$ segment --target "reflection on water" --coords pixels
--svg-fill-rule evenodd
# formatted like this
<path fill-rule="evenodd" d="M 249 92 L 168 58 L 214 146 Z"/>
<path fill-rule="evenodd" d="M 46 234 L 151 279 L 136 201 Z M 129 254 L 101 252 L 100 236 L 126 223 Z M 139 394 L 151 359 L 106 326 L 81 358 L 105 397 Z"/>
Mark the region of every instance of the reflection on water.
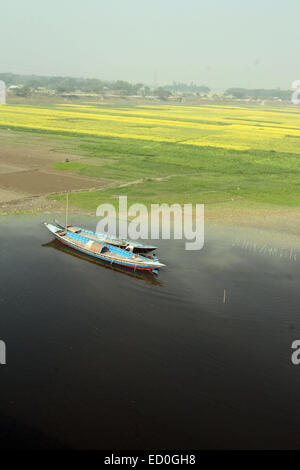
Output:
<path fill-rule="evenodd" d="M 7 344 L 7 366 L 0 366 L 0 417 L 0 444 L 47 447 L 140 449 L 170 448 L 294 448 L 299 446 L 299 420 L 300 367 L 291 365 L 291 343 L 300 337 L 299 295 L 300 266 L 297 260 L 246 250 L 232 243 L 240 234 L 226 235 L 207 230 L 204 250 L 188 253 L 181 242 L 167 241 L 159 242 L 159 254 L 169 267 L 152 278 L 101 265 L 52 241 L 51 236 L 43 227 L 39 218 L 18 218 L 0 223 L 0 248 L 1 270 L 0 295 L 0 338 Z M 94 228 L 94 221 L 87 220 L 79 224 Z"/>

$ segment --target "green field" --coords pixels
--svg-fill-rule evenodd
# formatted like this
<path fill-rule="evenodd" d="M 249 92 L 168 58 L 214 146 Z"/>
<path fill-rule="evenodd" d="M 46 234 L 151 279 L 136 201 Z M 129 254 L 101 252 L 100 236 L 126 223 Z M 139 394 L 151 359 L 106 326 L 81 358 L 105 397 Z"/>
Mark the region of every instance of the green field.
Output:
<path fill-rule="evenodd" d="M 107 137 L 102 137 L 80 142 L 76 148 L 77 153 L 88 156 L 84 163 L 56 163 L 53 168 L 61 170 L 72 170 L 81 175 L 111 179 L 118 182 L 110 188 L 96 192 L 72 193 L 69 202 L 81 208 L 93 210 L 101 203 L 106 202 L 114 203 L 118 195 L 127 195 L 130 201 L 148 204 L 164 202 L 193 203 L 204 203 L 214 207 L 250 208 L 295 207 L 300 206 L 300 156 L 294 154 L 256 150 L 242 151 L 207 147 L 185 146 L 174 143 L 163 143 Z M 126 183 L 125 187 L 119 187 Z"/>
<path fill-rule="evenodd" d="M 205 203 L 208 209 L 255 210 L 291 209 L 300 207 L 300 113 L 298 108 L 278 108 L 251 106 L 220 106 L 216 105 L 184 106 L 161 105 L 151 106 L 120 106 L 102 103 L 91 103 L 82 105 L 22 106 L 9 105 L 0 109 L 0 126 L 3 130 L 10 128 L 30 142 L 29 136 L 43 138 L 52 141 L 54 149 L 84 157 L 68 163 L 61 161 L 54 164 L 54 169 L 91 177 L 111 180 L 111 186 L 99 191 L 75 193 L 70 194 L 70 204 L 92 212 L 103 202 L 117 202 L 118 195 L 127 195 L 130 203 Z M 60 200 L 66 196 L 58 195 L 50 198 Z"/>

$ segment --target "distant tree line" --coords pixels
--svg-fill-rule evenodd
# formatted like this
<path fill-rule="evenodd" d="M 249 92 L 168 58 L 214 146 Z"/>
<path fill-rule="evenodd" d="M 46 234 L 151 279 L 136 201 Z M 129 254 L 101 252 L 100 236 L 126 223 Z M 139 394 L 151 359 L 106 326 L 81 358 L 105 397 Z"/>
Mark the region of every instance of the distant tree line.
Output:
<path fill-rule="evenodd" d="M 164 86 L 163 88 L 172 92 L 192 93 L 196 93 L 207 94 L 211 91 L 209 87 L 203 85 L 199 86 L 192 82 L 189 84 L 173 81 L 173 83 L 169 85 Z"/>
<path fill-rule="evenodd" d="M 112 93 L 121 96 L 136 96 L 134 95 L 147 96 L 152 95 L 163 101 L 167 101 L 172 95 L 182 96 L 197 95 L 206 95 L 211 92 L 210 88 L 204 85 L 197 85 L 192 82 L 188 84 L 174 81 L 172 84 L 161 86 L 153 89 L 142 83 L 133 84 L 123 80 L 111 81 L 106 81 L 98 79 L 51 76 L 23 75 L 19 75 L 11 73 L 0 73 L 0 80 L 3 80 L 7 86 L 19 86 L 14 91 L 16 95 L 23 96 L 27 96 L 38 89 L 40 91 L 45 90 L 53 92 L 57 94 L 77 94 L 75 93 L 99 94 Z M 291 91 L 278 89 L 256 89 L 230 88 L 226 90 L 225 95 L 238 99 L 267 100 L 279 99 L 286 100 L 291 100 Z"/>
<path fill-rule="evenodd" d="M 92 79 L 68 77 L 61 77 L 57 76 L 51 77 L 47 76 L 25 75 L 20 75 L 9 73 L 0 73 L 0 80 L 4 80 L 8 87 L 14 85 L 26 87 L 33 89 L 44 88 L 54 90 L 62 93 L 73 92 L 77 90 L 81 90 L 87 92 L 92 92 L 96 93 L 101 92 L 106 88 L 112 86 L 112 82 L 108 82 L 97 79 Z"/>
<path fill-rule="evenodd" d="M 254 89 L 234 88 L 230 88 L 226 90 L 225 94 L 233 97 L 238 99 L 269 100 L 275 99 L 290 100 L 291 98 L 291 90 L 271 89 Z"/>
<path fill-rule="evenodd" d="M 137 94 L 139 90 L 142 90 L 141 94 L 146 94 L 150 92 L 150 88 L 141 83 L 133 84 L 122 80 L 114 81 L 104 81 L 99 79 L 64 77 L 55 76 L 55 77 L 28 75 L 20 75 L 9 73 L 0 73 L 0 80 L 3 80 L 7 86 L 19 86 L 23 88 L 18 91 L 16 89 L 16 94 L 26 94 L 28 91 L 43 88 L 48 90 L 52 90 L 58 93 L 74 93 L 79 91 L 85 93 L 103 93 L 108 90 L 114 91 L 121 95 L 127 96 Z"/>
<path fill-rule="evenodd" d="M 171 85 L 161 86 L 154 89 L 142 83 L 133 84 L 123 80 L 111 81 L 105 81 L 97 79 L 51 76 L 21 75 L 10 73 L 0 73 L 0 80 L 2 80 L 9 86 L 17 86 L 21 88 L 15 88 L 15 94 L 21 96 L 28 96 L 32 91 L 42 89 L 51 90 L 58 94 L 89 93 L 102 94 L 109 91 L 122 96 L 132 96 L 138 94 L 142 96 L 153 95 L 162 100 L 167 100 L 174 93 L 179 92 L 182 94 L 210 93 L 210 89 L 205 86 L 200 86 L 196 85 L 192 82 L 188 84 L 173 82 Z"/>

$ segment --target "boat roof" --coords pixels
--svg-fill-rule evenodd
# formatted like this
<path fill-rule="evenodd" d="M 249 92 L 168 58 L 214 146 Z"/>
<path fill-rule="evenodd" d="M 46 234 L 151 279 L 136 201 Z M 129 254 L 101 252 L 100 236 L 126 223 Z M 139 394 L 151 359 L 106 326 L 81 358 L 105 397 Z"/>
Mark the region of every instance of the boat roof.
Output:
<path fill-rule="evenodd" d="M 88 234 L 93 235 L 104 240 L 108 240 L 112 242 L 121 243 L 119 242 L 124 243 L 132 245 L 134 247 L 138 247 L 144 249 L 150 250 L 154 250 L 158 248 L 157 247 L 152 245 L 144 244 L 140 242 L 131 240 L 129 239 L 119 238 L 105 234 L 93 231 L 76 226 L 68 226 L 69 230 L 71 227 L 77 231 L 81 231 Z M 65 228 L 64 226 L 56 221 L 55 221 L 60 227 Z"/>

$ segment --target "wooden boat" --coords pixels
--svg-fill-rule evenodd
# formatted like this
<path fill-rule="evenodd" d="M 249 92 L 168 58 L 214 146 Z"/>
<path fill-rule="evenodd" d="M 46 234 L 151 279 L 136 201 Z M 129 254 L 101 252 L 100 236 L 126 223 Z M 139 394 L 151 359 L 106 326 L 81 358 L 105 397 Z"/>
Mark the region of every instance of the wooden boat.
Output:
<path fill-rule="evenodd" d="M 156 259 L 150 259 L 140 255 L 103 242 L 98 239 L 88 236 L 88 234 L 82 234 L 81 231 L 70 230 L 70 227 L 65 228 L 59 224 L 60 225 L 55 225 L 44 222 L 45 227 L 52 233 L 59 242 L 77 251 L 81 252 L 108 263 L 111 265 L 117 265 L 135 270 L 157 272 L 158 269 L 165 266 Z"/>
<path fill-rule="evenodd" d="M 139 242 L 127 239 L 123 239 L 112 237 L 108 235 L 95 232 L 82 228 L 71 225 L 68 225 L 68 230 L 75 233 L 79 233 L 83 236 L 86 236 L 97 241 L 131 251 L 134 253 L 139 253 L 144 254 L 149 253 L 153 251 L 158 248 L 156 246 L 143 244 Z M 65 229 L 65 225 L 63 225 L 57 221 L 54 223 L 63 230 Z"/>

